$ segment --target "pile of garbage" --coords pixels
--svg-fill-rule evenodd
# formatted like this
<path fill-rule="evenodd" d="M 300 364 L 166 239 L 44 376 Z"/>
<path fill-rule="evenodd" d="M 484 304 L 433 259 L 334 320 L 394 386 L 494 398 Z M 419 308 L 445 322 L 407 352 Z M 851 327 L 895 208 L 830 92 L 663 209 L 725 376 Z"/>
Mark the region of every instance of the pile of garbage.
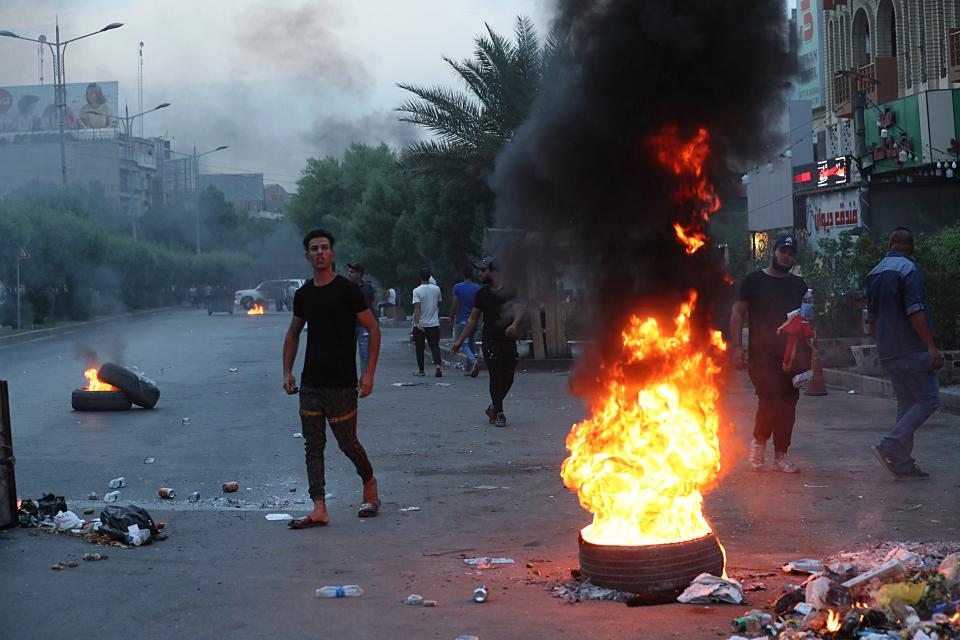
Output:
<path fill-rule="evenodd" d="M 786 585 L 770 605 L 768 613 L 754 608 L 731 622 L 734 634 L 727 640 L 746 640 L 754 638 L 775 638 L 779 640 L 821 639 L 842 640 L 937 640 L 960 639 L 960 545 L 926 544 L 880 545 L 870 551 L 840 554 L 822 562 L 806 559 L 789 563 L 783 567 L 783 571 L 810 574 L 804 581 Z"/>
<path fill-rule="evenodd" d="M 135 505 L 123 506 L 109 503 L 101 512 L 99 518 L 91 519 L 84 519 L 68 509 L 64 497 L 51 494 L 46 494 L 37 500 L 29 499 L 20 500 L 18 506 L 18 522 L 20 527 L 37 528 L 43 531 L 69 534 L 103 546 L 139 546 L 167 539 L 166 534 L 162 533 L 163 523 L 156 523 L 145 509 Z"/>

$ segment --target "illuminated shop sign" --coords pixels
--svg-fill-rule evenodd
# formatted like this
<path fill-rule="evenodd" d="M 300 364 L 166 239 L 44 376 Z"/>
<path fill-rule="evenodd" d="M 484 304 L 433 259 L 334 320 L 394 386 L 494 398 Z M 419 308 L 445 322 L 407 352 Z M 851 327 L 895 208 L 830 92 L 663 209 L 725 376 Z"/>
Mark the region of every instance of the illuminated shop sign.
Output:
<path fill-rule="evenodd" d="M 794 168 L 793 173 L 793 186 L 794 190 L 831 187 L 849 183 L 849 159 L 845 156 L 829 159 L 813 164 L 802 165 Z"/>

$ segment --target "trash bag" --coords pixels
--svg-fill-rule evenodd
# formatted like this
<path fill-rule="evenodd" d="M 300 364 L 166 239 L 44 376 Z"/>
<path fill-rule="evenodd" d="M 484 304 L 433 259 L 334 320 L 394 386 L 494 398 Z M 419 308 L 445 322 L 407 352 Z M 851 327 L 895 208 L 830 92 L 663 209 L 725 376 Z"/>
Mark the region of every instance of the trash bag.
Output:
<path fill-rule="evenodd" d="M 34 528 L 39 526 L 40 522 L 38 505 L 33 499 L 22 499 L 18 512 L 19 527 Z"/>
<path fill-rule="evenodd" d="M 99 531 L 120 542 L 127 543 L 128 528 L 132 525 L 136 525 L 142 530 L 149 530 L 152 535 L 157 535 L 159 530 L 149 513 L 143 508 L 133 505 L 123 506 L 112 504 L 105 507 L 100 516 L 101 527 Z"/>
<path fill-rule="evenodd" d="M 52 520 L 58 512 L 64 512 L 68 511 L 64 496 L 56 496 L 51 493 L 42 496 L 38 501 L 38 516 L 41 521 L 48 517 Z"/>

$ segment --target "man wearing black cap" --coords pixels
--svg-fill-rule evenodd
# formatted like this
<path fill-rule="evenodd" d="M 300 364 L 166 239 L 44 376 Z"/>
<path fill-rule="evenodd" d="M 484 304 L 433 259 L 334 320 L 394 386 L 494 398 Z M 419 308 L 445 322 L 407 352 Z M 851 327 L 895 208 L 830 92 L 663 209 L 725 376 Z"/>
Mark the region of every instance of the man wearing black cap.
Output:
<path fill-rule="evenodd" d="M 365 272 L 364 267 L 358 263 L 348 264 L 348 279 L 360 288 L 363 297 L 366 304 L 376 318 L 377 311 L 374 305 L 375 295 L 372 286 L 363 280 Z M 369 352 L 369 333 L 362 325 L 358 323 L 356 329 L 356 338 L 357 346 L 360 362 L 361 376 L 366 370 L 367 363 Z"/>
<path fill-rule="evenodd" d="M 786 321 L 789 312 L 800 308 L 807 287 L 803 280 L 790 272 L 795 263 L 797 247 L 796 238 L 793 234 L 781 234 L 774 242 L 770 265 L 749 275 L 743 281 L 730 318 L 733 363 L 735 367 L 742 368 L 744 364 L 744 351 L 740 340 L 745 318 L 749 321 L 749 359 L 747 369 L 759 400 L 749 458 L 751 466 L 758 471 L 767 469 L 765 462 L 766 443 L 772 434 L 774 442 L 774 461 L 770 469 L 787 473 L 794 473 L 800 470 L 786 456 L 791 441 L 799 390 L 793 386 L 790 372 L 785 372 L 782 365 L 788 335 L 778 335 L 777 328 Z"/>
<path fill-rule="evenodd" d="M 506 427 L 506 419 L 503 408 L 503 401 L 512 386 L 518 358 L 516 337 L 517 329 L 523 313 L 523 306 L 515 300 L 515 295 L 505 288 L 492 258 L 487 257 L 476 264 L 483 287 L 476 293 L 473 309 L 465 326 L 452 346 L 454 353 L 458 351 L 468 336 L 472 334 L 482 314 L 483 319 L 482 348 L 484 359 L 489 375 L 489 389 L 491 403 L 485 411 L 490 423 L 498 427 Z"/>

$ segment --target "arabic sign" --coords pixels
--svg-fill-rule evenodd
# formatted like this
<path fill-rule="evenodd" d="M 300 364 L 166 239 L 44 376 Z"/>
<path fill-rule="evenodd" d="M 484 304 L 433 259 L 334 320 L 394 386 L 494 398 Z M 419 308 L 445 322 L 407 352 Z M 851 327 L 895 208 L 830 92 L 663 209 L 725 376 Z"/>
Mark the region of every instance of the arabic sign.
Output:
<path fill-rule="evenodd" d="M 817 163 L 801 165 L 793 169 L 793 187 L 794 191 L 819 188 L 831 187 L 850 183 L 849 169 L 850 165 L 849 160 L 845 155 L 828 160 L 824 160 Z"/>

